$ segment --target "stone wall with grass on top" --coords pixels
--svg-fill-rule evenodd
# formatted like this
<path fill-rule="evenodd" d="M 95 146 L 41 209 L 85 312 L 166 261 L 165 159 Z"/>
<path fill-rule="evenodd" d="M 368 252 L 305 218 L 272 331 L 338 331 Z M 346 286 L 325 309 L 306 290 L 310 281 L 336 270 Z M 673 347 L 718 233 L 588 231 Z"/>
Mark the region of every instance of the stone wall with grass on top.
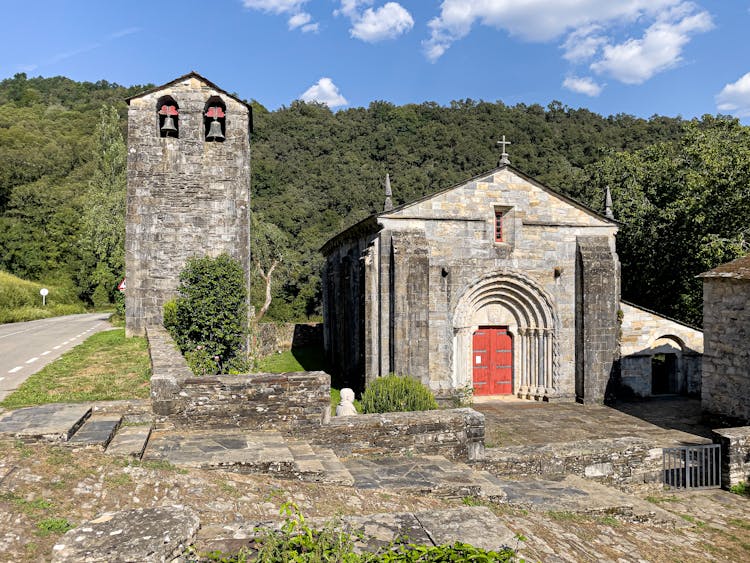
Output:
<path fill-rule="evenodd" d="M 727 489 L 745 483 L 750 484 L 750 426 L 726 428 L 714 430 L 712 434 L 713 442 L 721 445 L 722 467 L 722 487 Z"/>

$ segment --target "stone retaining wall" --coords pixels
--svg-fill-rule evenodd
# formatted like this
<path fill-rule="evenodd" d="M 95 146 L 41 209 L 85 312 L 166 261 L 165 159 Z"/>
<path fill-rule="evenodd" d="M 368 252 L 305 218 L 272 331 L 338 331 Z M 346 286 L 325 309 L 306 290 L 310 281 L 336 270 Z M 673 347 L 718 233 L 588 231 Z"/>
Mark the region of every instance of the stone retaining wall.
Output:
<path fill-rule="evenodd" d="M 727 428 L 714 430 L 712 436 L 714 443 L 721 443 L 722 467 L 722 487 L 727 489 L 741 483 L 750 483 L 750 426 Z"/>
<path fill-rule="evenodd" d="M 330 377 L 324 372 L 298 372 L 282 374 L 257 374 L 195 377 L 167 331 L 161 326 L 149 326 L 147 330 L 152 367 L 151 389 L 152 405 L 155 414 L 177 427 L 202 429 L 231 427 L 254 429 L 276 428 L 282 430 L 307 426 L 318 427 L 326 420 L 330 412 Z"/>
<path fill-rule="evenodd" d="M 484 457 L 484 442 L 485 424 L 484 415 L 469 408 L 431 411 L 372 414 L 332 418 L 329 423 L 311 432 L 307 430 L 305 438 L 314 444 L 331 448 L 339 456 L 388 454 L 393 455 L 427 454 L 432 455 L 442 455 L 450 459 L 477 461 Z"/>
<path fill-rule="evenodd" d="M 576 475 L 627 490 L 650 488 L 662 485 L 662 448 L 654 448 L 650 442 L 637 437 L 620 437 L 622 438 L 585 440 L 575 442 L 496 448 L 488 448 L 485 452 L 485 458 L 477 466 L 499 476 L 547 476 Z"/>
<path fill-rule="evenodd" d="M 480 460 L 484 455 L 485 416 L 469 408 L 430 411 L 361 415 L 330 419 L 330 376 L 324 372 L 307 372 L 195 377 L 165 329 L 159 326 L 147 327 L 152 367 L 151 394 L 153 411 L 159 421 L 180 428 L 203 429 L 218 428 L 275 429 L 334 450 L 339 455 L 390 454 L 440 454 L 452 459 Z"/>

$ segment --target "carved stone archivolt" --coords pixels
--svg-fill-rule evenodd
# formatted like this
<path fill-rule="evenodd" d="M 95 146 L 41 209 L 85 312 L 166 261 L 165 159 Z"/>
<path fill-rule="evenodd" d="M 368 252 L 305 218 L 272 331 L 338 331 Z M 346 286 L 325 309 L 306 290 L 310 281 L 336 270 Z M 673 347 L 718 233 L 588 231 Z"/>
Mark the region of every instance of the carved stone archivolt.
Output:
<path fill-rule="evenodd" d="M 465 288 L 458 301 L 453 318 L 454 338 L 454 384 L 460 387 L 470 384 L 472 380 L 471 354 L 472 334 L 480 317 L 490 324 L 506 324 L 513 337 L 514 379 L 513 392 L 523 399 L 548 399 L 555 395 L 558 387 L 559 358 L 558 323 L 552 299 L 541 286 L 530 277 L 515 271 L 498 271 L 483 276 Z M 479 315 L 483 310 L 491 311 L 483 316 Z"/>

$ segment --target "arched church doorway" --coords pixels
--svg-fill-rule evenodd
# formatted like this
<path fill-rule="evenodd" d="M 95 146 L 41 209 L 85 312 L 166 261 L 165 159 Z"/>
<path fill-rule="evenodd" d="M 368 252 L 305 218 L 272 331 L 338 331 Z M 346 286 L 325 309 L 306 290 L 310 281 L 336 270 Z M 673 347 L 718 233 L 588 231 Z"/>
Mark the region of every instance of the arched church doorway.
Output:
<path fill-rule="evenodd" d="M 516 394 L 519 398 L 548 400 L 557 394 L 559 355 L 557 337 L 557 322 L 552 300 L 536 282 L 524 274 L 513 270 L 489 273 L 475 281 L 462 291 L 453 315 L 453 385 L 457 388 L 472 387 L 477 395 Z"/>
<path fill-rule="evenodd" d="M 513 393 L 513 339 L 507 327 L 498 327 L 486 326 L 478 328 L 473 335 L 473 389 L 474 395 L 509 395 Z"/>
<path fill-rule="evenodd" d="M 677 355 L 674 353 L 661 353 L 655 354 L 651 357 L 652 384 L 651 395 L 674 394 L 680 393 L 678 377 L 678 366 Z"/>

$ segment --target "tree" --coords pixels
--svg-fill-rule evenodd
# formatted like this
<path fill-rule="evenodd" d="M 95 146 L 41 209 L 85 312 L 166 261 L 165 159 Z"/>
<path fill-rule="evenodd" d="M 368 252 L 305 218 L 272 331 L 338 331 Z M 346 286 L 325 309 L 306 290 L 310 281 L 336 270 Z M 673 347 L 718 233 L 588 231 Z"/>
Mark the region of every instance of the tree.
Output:
<path fill-rule="evenodd" d="M 264 317 L 272 303 L 273 275 L 279 266 L 283 266 L 289 252 L 289 238 L 275 225 L 265 221 L 261 215 L 253 214 L 251 218 L 251 250 L 253 266 L 263 282 L 265 290 L 263 302 L 255 317 L 255 322 L 259 322 Z"/>
<path fill-rule="evenodd" d="M 113 302 L 118 280 L 122 277 L 124 269 L 125 209 L 127 151 L 120 129 L 119 113 L 114 106 L 106 106 L 100 110 L 100 121 L 95 133 L 97 143 L 93 176 L 89 184 L 85 202 L 80 243 L 83 255 L 83 271 L 79 279 L 87 289 L 86 294 L 96 306 L 103 306 Z"/>

